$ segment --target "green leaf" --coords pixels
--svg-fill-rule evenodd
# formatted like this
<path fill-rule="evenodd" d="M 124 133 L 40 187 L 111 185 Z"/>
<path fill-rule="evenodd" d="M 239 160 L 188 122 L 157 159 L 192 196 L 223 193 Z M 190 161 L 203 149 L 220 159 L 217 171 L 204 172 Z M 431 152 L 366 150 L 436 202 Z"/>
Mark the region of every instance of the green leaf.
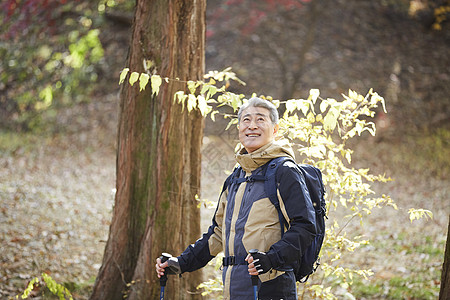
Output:
<path fill-rule="evenodd" d="M 162 83 L 162 78 L 160 76 L 156 75 L 152 75 L 151 77 L 151 81 L 152 95 L 158 94 L 159 93 L 159 89 Z"/>
<path fill-rule="evenodd" d="M 191 94 L 195 94 L 197 86 L 198 86 L 197 83 L 198 82 L 192 81 L 191 80 L 187 82 L 187 85 L 189 90 Z"/>
<path fill-rule="evenodd" d="M 208 84 L 204 84 L 202 87 L 200 94 L 204 94 L 205 92 L 209 90 L 209 85 Z"/>
<path fill-rule="evenodd" d="M 129 68 L 124 68 L 121 73 L 120 75 L 119 84 L 119 85 L 123 83 L 129 71 Z"/>
<path fill-rule="evenodd" d="M 241 105 L 241 103 L 240 99 L 238 95 L 233 93 L 229 93 L 229 94 L 231 98 L 231 105 L 234 111 L 237 111 L 238 109 Z"/>
<path fill-rule="evenodd" d="M 143 73 L 141 73 L 139 80 L 140 87 L 140 91 L 144 90 L 146 86 L 147 85 L 150 78 L 151 77 L 147 74 Z"/>
<path fill-rule="evenodd" d="M 47 85 L 39 94 L 39 98 L 43 99 L 42 100 L 35 103 L 35 109 L 38 110 L 46 109 L 51 106 L 53 98 L 53 91 L 51 86 L 49 85 Z"/>
<path fill-rule="evenodd" d="M 139 77 L 139 73 L 137 72 L 132 72 L 130 76 L 129 81 L 130 85 L 133 86 L 133 84 L 137 81 Z"/>
<path fill-rule="evenodd" d="M 217 87 L 213 85 L 210 85 L 209 88 L 208 93 L 208 97 L 206 98 L 209 98 L 216 94 L 217 92 Z"/>

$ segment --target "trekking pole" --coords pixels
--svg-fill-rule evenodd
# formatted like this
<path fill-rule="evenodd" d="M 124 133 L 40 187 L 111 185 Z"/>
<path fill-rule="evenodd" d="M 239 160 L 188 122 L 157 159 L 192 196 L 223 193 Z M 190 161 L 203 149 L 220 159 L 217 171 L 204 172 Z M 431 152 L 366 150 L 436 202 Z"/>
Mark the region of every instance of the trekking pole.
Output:
<path fill-rule="evenodd" d="M 258 275 L 251 275 L 252 284 L 254 293 L 254 300 L 258 300 Z M 251 249 L 249 252 L 252 256 L 258 252 L 258 250 L 256 249 Z"/>
<path fill-rule="evenodd" d="M 167 276 L 166 271 L 163 276 L 160 277 L 160 284 L 161 288 L 160 293 L 160 300 L 164 300 L 164 296 L 165 288 L 167 280 Z M 170 254 L 166 253 L 162 253 L 161 258 L 160 256 L 161 264 L 167 261 L 168 259 L 172 257 Z"/>

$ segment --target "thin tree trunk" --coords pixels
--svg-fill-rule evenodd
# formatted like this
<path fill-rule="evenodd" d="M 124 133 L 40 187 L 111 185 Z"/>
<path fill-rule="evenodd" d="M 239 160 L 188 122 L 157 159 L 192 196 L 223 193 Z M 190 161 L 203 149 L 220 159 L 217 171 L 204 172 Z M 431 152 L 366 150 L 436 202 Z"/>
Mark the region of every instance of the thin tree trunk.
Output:
<path fill-rule="evenodd" d="M 145 91 L 140 92 L 137 82 L 132 88 L 128 83 L 123 85 L 120 98 L 120 113 L 117 156 L 117 190 L 112 222 L 101 268 L 90 299 L 123 299 L 124 294 L 129 299 L 156 299 L 159 294 L 159 284 L 154 267 L 156 258 L 164 251 L 177 255 L 190 243 L 200 236 L 200 218 L 195 197 L 199 193 L 201 160 L 200 151 L 203 132 L 203 120 L 198 110 L 190 113 L 172 100 L 176 91 L 185 89 L 185 84 L 178 81 L 169 81 L 161 86 L 158 96 L 154 97 L 149 84 Z M 157 74 L 171 79 L 190 80 L 201 79 L 204 72 L 204 41 L 206 0 L 187 1 L 177 0 L 137 0 L 128 64 L 131 71 Z M 179 278 L 172 276 L 167 284 L 166 299 L 201 299 L 191 294 L 201 281 L 201 274 L 192 274 Z"/>
<path fill-rule="evenodd" d="M 439 300 L 446 300 L 450 299 L 450 214 L 449 216 L 449 221 L 447 237 L 446 247 L 443 266 L 441 278 L 441 284 L 440 289 Z"/>

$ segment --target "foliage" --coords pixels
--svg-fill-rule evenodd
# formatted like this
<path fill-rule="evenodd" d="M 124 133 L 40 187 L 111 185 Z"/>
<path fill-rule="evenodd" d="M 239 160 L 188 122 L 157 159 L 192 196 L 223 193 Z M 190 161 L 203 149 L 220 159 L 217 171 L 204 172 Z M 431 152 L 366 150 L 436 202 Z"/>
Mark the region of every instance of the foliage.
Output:
<path fill-rule="evenodd" d="M 286 110 L 280 121 L 280 134 L 293 143 L 303 163 L 308 163 L 319 167 L 323 173 L 324 182 L 327 187 L 326 201 L 329 220 L 326 232 L 326 238 L 321 254 L 322 279 L 312 276 L 312 284 L 303 285 L 303 294 L 308 294 L 315 298 L 332 299 L 336 298 L 336 289 L 344 290 L 350 295 L 350 289 L 355 277 L 362 277 L 366 279 L 374 273 L 370 270 L 354 269 L 343 266 L 338 262 L 344 255 L 353 253 L 363 246 L 369 244 L 369 240 L 364 240 L 359 236 L 351 236 L 345 230 L 347 225 L 356 217 L 363 226 L 365 218 L 375 209 L 389 206 L 398 209 L 393 200 L 387 195 L 376 196 L 370 185 L 375 182 L 386 182 L 391 179 L 384 176 L 370 174 L 369 169 L 356 169 L 351 166 L 352 149 L 347 148 L 346 143 L 351 139 L 361 135 L 366 131 L 374 136 L 376 132 L 375 123 L 368 120 L 375 116 L 375 111 L 380 105 L 386 113 L 384 99 L 371 90 L 364 96 L 350 90 L 348 95 L 343 95 L 343 101 L 327 98 L 321 98 L 319 89 L 311 89 L 308 99 L 290 99 L 283 102 L 262 96 L 276 105 L 285 104 Z M 223 72 L 211 72 L 204 77 L 209 81 L 186 81 L 186 90 L 176 92 L 173 99 L 189 111 L 198 109 L 204 117 L 209 114 L 213 120 L 218 111 L 212 107 L 231 106 L 235 113 L 245 100 L 245 96 L 232 93 L 227 90 L 228 80 L 237 78 L 234 73 L 229 68 Z M 140 90 L 144 90 L 149 80 L 148 75 L 131 72 L 128 80 L 131 85 L 140 80 Z M 411 208 L 409 212 L 411 220 L 433 215 L 429 211 Z M 211 292 L 217 290 L 218 278 L 202 283 L 202 287 Z M 156 94 L 163 79 L 154 80 L 159 75 L 151 75 L 152 92 Z M 236 115 L 223 115 L 231 119 L 228 127 L 237 124 Z M 125 68 L 120 77 L 120 84 L 125 81 L 129 70 Z M 344 211 L 343 219 L 338 213 L 339 209 Z M 164 78 L 165 82 L 178 79 Z"/>
<path fill-rule="evenodd" d="M 445 5 L 442 5 L 437 8 L 435 8 L 434 13 L 435 20 L 433 24 L 433 29 L 438 30 L 442 30 L 442 23 L 447 20 L 447 19 L 450 14 L 450 1 L 447 1 L 449 2 Z"/>
<path fill-rule="evenodd" d="M 52 277 L 45 273 L 42 273 L 41 278 L 36 277 L 31 280 L 21 296 L 20 294 L 20 299 L 26 299 L 30 297 L 34 289 L 35 289 L 41 286 L 46 286 L 51 293 L 59 297 L 60 300 L 64 300 L 66 299 L 72 300 L 73 298 L 69 290 L 62 285 L 57 283 Z M 14 298 L 19 299 L 19 294 Z"/>
<path fill-rule="evenodd" d="M 51 118 L 56 118 L 56 108 L 84 100 L 91 91 L 93 87 L 92 83 L 98 79 L 98 66 L 102 63 L 103 49 L 99 37 L 100 31 L 95 26 L 96 7 L 92 8 L 92 3 L 85 1 L 73 1 L 55 0 L 51 1 L 39 0 L 14 1 L 8 0 L 3 5 L 4 9 L 0 15 L 0 20 L 5 25 L 0 33 L 3 39 L 0 43 L 0 52 L 3 59 L 0 63 L 1 76 L 0 81 L 0 110 L 5 117 L 0 125 L 4 126 L 14 124 L 15 129 L 30 130 L 41 127 L 44 115 Z"/>
<path fill-rule="evenodd" d="M 382 295 L 384 299 L 427 299 L 431 300 L 436 299 L 439 292 L 439 287 L 433 284 L 433 279 L 429 277 L 427 273 L 422 271 L 413 275 L 400 277 L 396 276 L 388 280 L 382 279 L 377 279 L 370 283 L 366 280 L 356 279 L 351 288 L 352 292 L 356 299 L 364 298 L 368 299 Z M 436 274 L 437 277 L 440 274 Z"/>

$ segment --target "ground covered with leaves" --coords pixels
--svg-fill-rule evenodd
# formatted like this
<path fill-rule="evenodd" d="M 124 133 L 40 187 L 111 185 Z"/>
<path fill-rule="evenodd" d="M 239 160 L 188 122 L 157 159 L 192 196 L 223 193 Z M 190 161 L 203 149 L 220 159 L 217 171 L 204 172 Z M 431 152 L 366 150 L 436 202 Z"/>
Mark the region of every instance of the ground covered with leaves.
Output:
<path fill-rule="evenodd" d="M 115 179 L 115 152 L 114 148 L 115 134 L 104 129 L 83 130 L 76 135 L 67 131 L 64 135 L 40 135 L 0 133 L 0 258 L 0 298 L 5 299 L 16 295 L 25 288 L 31 279 L 45 272 L 58 282 L 66 284 L 77 300 L 86 298 L 90 287 L 93 283 L 100 266 L 108 231 L 114 197 Z M 36 287 L 32 294 L 40 295 L 43 291 Z"/>

